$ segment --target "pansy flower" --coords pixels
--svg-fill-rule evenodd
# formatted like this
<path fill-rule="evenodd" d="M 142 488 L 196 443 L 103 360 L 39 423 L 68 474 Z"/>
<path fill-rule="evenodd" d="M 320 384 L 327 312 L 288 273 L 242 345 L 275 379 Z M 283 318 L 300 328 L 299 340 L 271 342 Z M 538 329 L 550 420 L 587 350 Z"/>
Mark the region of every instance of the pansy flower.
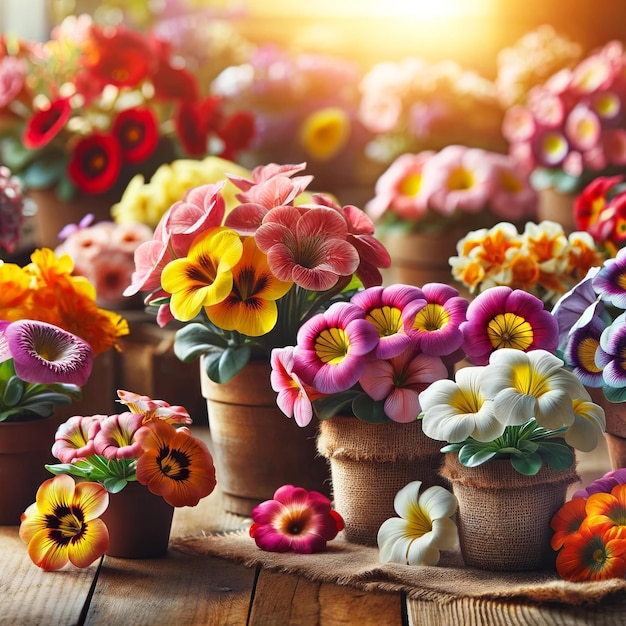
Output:
<path fill-rule="evenodd" d="M 136 473 L 138 481 L 146 486 L 153 493 L 160 496 L 171 505 L 176 507 L 197 505 L 200 499 L 212 493 L 216 484 L 215 469 L 212 457 L 205 443 L 192 436 L 187 427 L 175 428 L 169 424 L 159 420 L 141 428 L 136 435 L 136 439 L 144 451 L 138 458 Z"/>
<path fill-rule="evenodd" d="M 607 325 L 599 316 L 591 314 L 597 307 L 592 305 L 570 330 L 563 358 L 583 384 L 592 387 L 600 387 L 603 383 L 603 368 L 596 363 L 596 358 L 602 333 Z"/>
<path fill-rule="evenodd" d="M 624 286 L 626 275 L 626 248 L 620 250 L 614 258 L 606 260 L 603 266 L 597 274 L 592 278 L 592 285 L 597 294 L 605 301 L 623 310 L 626 309 L 626 290 Z"/>
<path fill-rule="evenodd" d="M 199 234 L 190 247 L 187 257 L 173 260 L 163 269 L 161 280 L 163 288 L 171 294 L 170 307 L 175 318 L 181 321 L 188 321 L 194 318 L 204 306 L 210 306 L 226 299 L 232 290 L 233 282 L 232 268 L 241 260 L 243 245 L 240 238 L 232 229 L 219 227 Z"/>
<path fill-rule="evenodd" d="M 626 313 L 621 313 L 610 326 L 604 329 L 600 337 L 599 345 L 595 354 L 595 363 L 602 372 L 604 391 L 605 396 L 612 402 L 623 402 L 626 398 L 626 364 L 623 356 L 626 350 Z"/>
<path fill-rule="evenodd" d="M 257 246 L 254 237 L 244 237 L 242 254 L 240 260 L 232 269 L 233 288 L 230 294 L 220 302 L 205 307 L 206 314 L 213 324 L 222 329 L 236 331 L 250 337 L 258 337 L 272 331 L 278 320 L 278 309 L 276 301 L 287 293 L 294 283 L 279 280 L 271 272 L 266 255 Z"/>
<path fill-rule="evenodd" d="M 314 387 L 321 393 L 330 394 L 347 390 L 358 381 L 366 365 L 365 357 L 375 349 L 379 341 L 379 335 L 374 325 L 364 319 L 364 312 L 360 308 L 349 303 L 339 302 L 330 306 L 327 311 L 316 315 L 300 327 L 297 336 L 297 345 L 294 351 L 294 365 L 293 370 L 305 383 Z"/>
<path fill-rule="evenodd" d="M 379 559 L 382 563 L 395 563 L 403 565 L 436 565 L 440 558 L 440 551 L 453 548 L 457 540 L 457 526 L 451 518 L 456 512 L 458 505 L 456 497 L 442 486 L 432 486 L 420 494 L 421 481 L 413 481 L 400 490 L 394 498 L 394 508 L 399 517 L 385 520 L 378 531 L 377 540 L 380 552 Z"/>
<path fill-rule="evenodd" d="M 540 298 L 521 290 L 514 290 L 506 286 L 499 286 L 486 290 L 470 302 L 467 311 L 467 320 L 461 323 L 461 330 L 463 334 L 463 348 L 471 362 L 481 366 L 487 363 L 492 352 L 505 348 L 527 351 L 543 349 L 554 353 L 558 343 L 558 325 L 556 320 L 545 308 Z"/>
<path fill-rule="evenodd" d="M 110 496 L 102 485 L 91 482 L 83 482 L 76 484 L 70 476 L 60 475 L 43 482 L 36 493 L 36 502 L 29 506 L 22 515 L 19 536 L 28 546 L 28 553 L 32 561 L 39 567 L 47 571 L 59 570 L 69 562 L 78 567 L 86 567 L 102 556 L 109 547 L 109 537 L 107 528 L 99 517 L 107 508 Z"/>
<path fill-rule="evenodd" d="M 330 500 L 320 493 L 289 485 L 285 485 L 276 490 L 272 499 L 263 502 L 255 507 L 252 512 L 253 522 L 248 532 L 260 549 L 275 552 L 292 552 L 309 554 L 325 550 L 327 542 L 335 538 L 344 527 L 344 520 L 331 506 Z"/>

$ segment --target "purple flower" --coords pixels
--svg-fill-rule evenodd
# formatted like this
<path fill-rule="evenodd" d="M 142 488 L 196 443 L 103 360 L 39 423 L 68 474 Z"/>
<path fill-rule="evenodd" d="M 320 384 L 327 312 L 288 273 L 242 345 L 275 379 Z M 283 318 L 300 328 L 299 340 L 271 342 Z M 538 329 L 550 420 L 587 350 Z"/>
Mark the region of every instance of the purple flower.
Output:
<path fill-rule="evenodd" d="M 249 531 L 259 548 L 267 551 L 278 552 L 292 551 L 298 553 L 309 554 L 325 550 L 327 542 L 335 538 L 337 534 L 345 526 L 342 517 L 332 509 L 330 500 L 320 493 L 289 485 L 284 485 L 275 492 L 272 500 L 264 501 L 252 510 L 253 522 Z"/>
<path fill-rule="evenodd" d="M 615 319 L 611 325 L 602 332 L 599 348 L 596 353 L 596 365 L 603 370 L 603 378 L 606 386 L 605 393 L 610 401 L 619 402 L 626 400 L 626 369 L 624 365 L 624 354 L 626 354 L 626 312 Z M 612 395 L 617 393 L 619 397 Z"/>
<path fill-rule="evenodd" d="M 44 384 L 62 383 L 81 386 L 86 383 L 91 373 L 94 352 L 89 344 L 66 330 L 45 322 L 25 319 L 13 322 L 0 324 L 0 359 L 5 360 L 12 357 L 16 375 L 25 382 Z"/>
<path fill-rule="evenodd" d="M 603 383 L 602 370 L 596 363 L 596 356 L 600 341 L 600 337 L 606 326 L 603 320 L 596 316 L 585 316 L 572 328 L 567 346 L 564 352 L 564 359 L 584 385 L 592 387 L 601 387 Z"/>
<path fill-rule="evenodd" d="M 608 259 L 592 281 L 592 285 L 596 292 L 601 296 L 603 300 L 621 309 L 626 309 L 626 290 L 624 286 L 626 279 L 626 248 L 622 248 L 613 259 Z"/>
<path fill-rule="evenodd" d="M 612 489 L 617 485 L 626 483 L 626 467 L 608 472 L 603 476 L 593 481 L 585 488 L 579 489 L 572 495 L 572 499 L 577 498 L 586 498 L 595 493 L 611 493 Z"/>

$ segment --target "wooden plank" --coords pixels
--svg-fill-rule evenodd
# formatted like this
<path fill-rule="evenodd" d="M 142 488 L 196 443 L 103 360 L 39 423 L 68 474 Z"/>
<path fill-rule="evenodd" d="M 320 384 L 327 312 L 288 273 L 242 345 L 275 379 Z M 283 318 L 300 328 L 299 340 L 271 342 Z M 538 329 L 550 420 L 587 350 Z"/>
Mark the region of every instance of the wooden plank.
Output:
<path fill-rule="evenodd" d="M 0 570 L 0 626 L 30 626 L 38 624 L 49 626 L 63 626 L 80 623 L 81 614 L 88 598 L 91 586 L 97 571 L 99 561 L 85 569 L 77 569 L 70 565 L 58 572 L 45 572 L 32 563 L 27 552 L 27 546 L 19 538 L 17 526 L 0 526 L 0 552 L 2 563 Z"/>
<path fill-rule="evenodd" d="M 261 570 L 258 577 L 248 626 L 306 626 L 313 624 L 320 626 L 343 626 L 351 624 L 362 626 L 393 626 L 402 624 L 402 600 L 400 594 L 360 590 L 352 587 L 321 583 L 292 575 Z"/>
<path fill-rule="evenodd" d="M 105 557 L 96 588 L 85 621 L 86 626 L 118 626 L 123 623 L 139 626 L 175 625 L 180 626 L 240 626 L 246 623 L 254 580 L 254 570 L 240 566 L 224 560 L 206 557 L 195 557 L 172 551 L 163 559 L 129 560 Z"/>

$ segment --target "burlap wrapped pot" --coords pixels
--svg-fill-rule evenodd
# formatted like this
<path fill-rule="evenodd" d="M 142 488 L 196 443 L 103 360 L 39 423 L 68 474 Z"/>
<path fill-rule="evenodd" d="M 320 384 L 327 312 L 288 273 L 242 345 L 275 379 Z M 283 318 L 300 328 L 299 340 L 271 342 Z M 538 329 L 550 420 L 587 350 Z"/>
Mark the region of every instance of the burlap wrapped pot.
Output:
<path fill-rule="evenodd" d="M 441 474 L 449 480 L 459 504 L 457 522 L 461 552 L 466 565 L 492 571 L 522 571 L 546 569 L 554 565 L 556 554 L 551 548 L 550 543 L 553 532 L 550 525 L 551 519 L 565 501 L 568 486 L 579 479 L 574 466 L 567 470 L 556 470 L 544 465 L 535 476 L 525 476 L 515 470 L 508 459 L 493 460 L 476 467 L 465 467 L 459 462 L 457 454 L 446 454 Z"/>
<path fill-rule="evenodd" d="M 320 422 L 320 431 L 317 444 L 319 453 L 329 460 L 334 508 L 345 518 L 345 538 L 354 543 L 375 546 L 379 527 L 387 519 L 397 516 L 393 504 L 396 493 L 411 481 L 419 480 L 423 482 L 422 490 L 435 484 L 442 485 L 446 484 L 438 473 L 444 456 L 439 451 L 442 444 L 423 435 L 420 421 L 403 424 L 393 422 L 381 424 L 369 424 L 355 418 L 338 416 Z"/>

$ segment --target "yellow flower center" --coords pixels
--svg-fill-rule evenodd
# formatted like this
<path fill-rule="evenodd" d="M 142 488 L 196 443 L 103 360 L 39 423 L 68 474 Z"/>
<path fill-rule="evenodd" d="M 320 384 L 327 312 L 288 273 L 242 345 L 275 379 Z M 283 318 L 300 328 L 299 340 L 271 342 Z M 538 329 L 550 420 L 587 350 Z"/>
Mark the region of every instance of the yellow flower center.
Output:
<path fill-rule="evenodd" d="M 317 355 L 323 363 L 338 364 L 348 355 L 350 345 L 347 335 L 343 329 L 335 328 L 331 328 L 322 331 L 318 336 L 315 342 L 315 351 Z"/>
<path fill-rule="evenodd" d="M 471 189 L 474 184 L 474 177 L 471 171 L 461 167 L 451 170 L 447 183 L 448 189 L 452 191 L 457 190 L 464 190 Z"/>
<path fill-rule="evenodd" d="M 71 506 L 67 506 L 63 504 L 58 504 L 51 515 L 46 515 L 46 525 L 50 539 L 60 545 L 66 545 L 71 542 L 75 542 L 82 537 L 86 529 L 83 512 L 79 507 Z"/>
<path fill-rule="evenodd" d="M 421 537 L 427 533 L 432 531 L 432 522 L 427 512 L 422 508 L 416 505 L 412 510 L 409 516 L 408 533 L 411 537 L 417 538 Z"/>
<path fill-rule="evenodd" d="M 599 368 L 595 363 L 595 356 L 597 348 L 599 344 L 599 340 L 589 337 L 585 337 L 579 344 L 577 350 L 579 360 L 585 369 L 590 372 L 598 373 L 602 372 L 602 368 Z"/>
<path fill-rule="evenodd" d="M 426 332 L 430 332 L 442 329 L 449 323 L 450 317 L 449 313 L 442 305 L 435 303 L 429 303 L 423 308 L 417 314 L 413 324 L 413 328 Z"/>
<path fill-rule="evenodd" d="M 172 449 L 166 446 L 160 450 L 157 458 L 157 462 L 162 473 L 172 480 L 181 481 L 188 479 L 190 474 L 189 465 L 190 467 L 190 461 L 187 455 L 180 450 L 176 449 Z"/>
<path fill-rule="evenodd" d="M 605 554 L 603 549 L 596 549 L 593 553 L 592 557 L 595 563 L 602 564 L 605 560 Z"/>
<path fill-rule="evenodd" d="M 277 530 L 283 534 L 293 536 L 301 535 L 307 531 L 311 521 L 311 512 L 303 508 L 295 510 L 290 508 L 278 519 Z"/>
<path fill-rule="evenodd" d="M 549 386 L 546 379 L 538 374 L 536 370 L 528 363 L 526 362 L 513 367 L 513 385 L 516 390 L 523 394 L 532 395 L 538 398 L 545 393 L 549 391 Z"/>
<path fill-rule="evenodd" d="M 399 185 L 398 190 L 401 195 L 408 197 L 413 197 L 417 196 L 421 188 L 422 182 L 422 175 L 417 173 L 409 175 L 402 179 Z"/>
<path fill-rule="evenodd" d="M 523 318 L 513 313 L 506 313 L 495 316 L 488 325 L 487 331 L 490 342 L 495 349 L 508 348 L 512 348 L 520 350 L 527 350 L 532 343 L 533 339 L 533 330 L 531 325 Z"/>
<path fill-rule="evenodd" d="M 380 337 L 396 335 L 402 328 L 401 311 L 394 307 L 384 306 L 370 311 L 366 318 L 370 322 L 377 328 Z"/>
<path fill-rule="evenodd" d="M 500 181 L 502 186 L 507 192 L 512 193 L 520 193 L 523 189 L 523 184 L 520 180 L 514 173 L 509 171 L 503 170 L 500 174 Z"/>

